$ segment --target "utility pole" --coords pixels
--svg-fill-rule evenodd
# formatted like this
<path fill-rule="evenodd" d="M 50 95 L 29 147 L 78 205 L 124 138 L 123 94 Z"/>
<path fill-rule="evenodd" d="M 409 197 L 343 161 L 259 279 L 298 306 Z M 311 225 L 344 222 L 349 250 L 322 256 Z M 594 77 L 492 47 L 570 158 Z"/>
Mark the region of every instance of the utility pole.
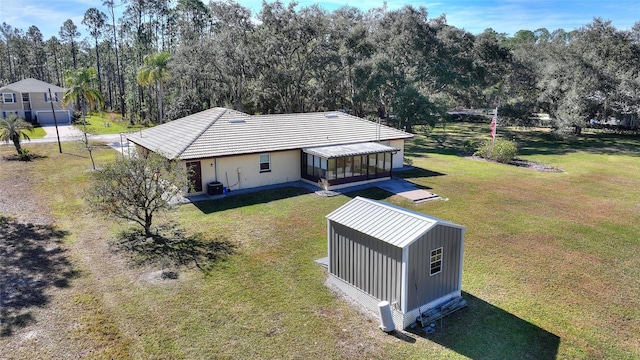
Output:
<path fill-rule="evenodd" d="M 57 139 L 59 148 L 59 152 L 62 153 L 62 151 L 59 133 L 58 129 L 58 125 L 54 107 L 53 102 L 54 102 L 54 98 L 52 96 L 51 90 L 50 88 L 48 89 L 49 93 L 49 98 L 50 102 L 56 130 Z"/>

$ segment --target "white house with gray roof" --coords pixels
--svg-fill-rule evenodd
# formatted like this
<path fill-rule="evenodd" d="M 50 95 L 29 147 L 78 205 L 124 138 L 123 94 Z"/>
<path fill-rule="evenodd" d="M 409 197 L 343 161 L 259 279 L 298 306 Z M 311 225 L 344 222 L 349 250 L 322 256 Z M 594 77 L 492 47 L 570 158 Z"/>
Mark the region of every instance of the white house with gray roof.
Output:
<path fill-rule="evenodd" d="M 301 180 L 316 184 L 322 179 L 326 180 L 333 189 L 349 184 L 390 179 L 393 170 L 403 166 L 404 141 L 414 136 L 408 133 L 340 112 L 327 112 L 271 115 L 251 115 L 224 108 L 213 108 L 139 132 L 127 135 L 128 139 L 137 146 L 140 152 L 157 152 L 170 159 L 181 159 L 193 172 L 192 181 L 194 193 L 206 192 L 206 184 L 216 182 L 231 190 L 259 187 Z"/>
<path fill-rule="evenodd" d="M 55 120 L 60 124 L 70 124 L 72 117 L 72 111 L 70 106 L 66 107 L 62 107 L 62 100 L 65 89 L 61 87 L 32 78 L 28 78 L 2 87 L 0 87 L 0 116 L 4 117 L 13 114 L 28 121 L 36 121 L 43 125 L 50 125 L 54 124 L 54 111 L 55 113 Z"/>

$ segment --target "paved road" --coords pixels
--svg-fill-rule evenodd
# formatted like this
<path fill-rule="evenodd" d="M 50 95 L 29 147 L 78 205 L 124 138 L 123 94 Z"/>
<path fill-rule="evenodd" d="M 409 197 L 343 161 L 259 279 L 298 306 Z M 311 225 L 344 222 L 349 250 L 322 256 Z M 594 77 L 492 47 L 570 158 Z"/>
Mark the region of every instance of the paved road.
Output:
<path fill-rule="evenodd" d="M 44 138 L 38 139 L 33 139 L 29 141 L 23 141 L 23 144 L 57 142 L 58 136 L 59 135 L 61 142 L 83 141 L 83 133 L 72 125 L 58 125 L 58 135 L 56 132 L 56 126 L 44 126 L 43 128 L 47 134 Z M 125 138 L 119 134 L 110 134 L 106 135 L 90 135 L 90 140 L 105 142 L 111 147 L 120 152 L 129 150 L 128 149 L 129 144 Z M 0 142 L 0 146 L 6 143 Z M 11 142 L 9 145 L 14 146 Z"/>

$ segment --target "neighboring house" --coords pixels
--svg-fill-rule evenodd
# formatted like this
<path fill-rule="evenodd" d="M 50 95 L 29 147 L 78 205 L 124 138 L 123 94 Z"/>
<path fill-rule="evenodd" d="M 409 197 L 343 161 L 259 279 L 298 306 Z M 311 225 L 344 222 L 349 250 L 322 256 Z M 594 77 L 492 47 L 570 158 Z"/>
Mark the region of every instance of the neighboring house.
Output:
<path fill-rule="evenodd" d="M 70 124 L 72 117 L 71 107 L 63 108 L 61 103 L 65 89 L 36 79 L 29 78 L 1 87 L 0 88 L 0 116 L 5 117 L 13 113 L 19 117 L 31 122 L 37 121 L 42 125 L 49 125 L 54 124 L 54 118 L 51 103 L 53 99 L 53 107 L 58 124 Z M 49 89 L 51 92 L 51 97 L 49 94 Z"/>
<path fill-rule="evenodd" d="M 396 328 L 404 329 L 414 323 L 421 314 L 461 298 L 461 288 L 465 227 L 386 203 L 360 197 L 356 197 L 327 216 L 328 262 L 329 277 L 327 281 L 341 290 L 366 309 L 377 311 L 379 302 L 387 301 L 391 304 L 393 321 Z M 447 309 L 442 309 L 439 314 L 446 315 Z"/>
<path fill-rule="evenodd" d="M 192 180 L 194 194 L 207 192 L 207 184 L 217 182 L 221 191 L 223 187 L 232 190 L 257 187 L 301 180 L 316 184 L 324 178 L 333 189 L 351 184 L 389 179 L 393 170 L 403 166 L 404 141 L 413 137 L 411 134 L 340 112 L 303 113 L 272 115 L 251 115 L 224 108 L 213 108 L 145 130 L 127 135 L 128 139 L 136 145 L 139 152 L 157 152 L 170 159 L 181 159 L 193 172 Z"/>

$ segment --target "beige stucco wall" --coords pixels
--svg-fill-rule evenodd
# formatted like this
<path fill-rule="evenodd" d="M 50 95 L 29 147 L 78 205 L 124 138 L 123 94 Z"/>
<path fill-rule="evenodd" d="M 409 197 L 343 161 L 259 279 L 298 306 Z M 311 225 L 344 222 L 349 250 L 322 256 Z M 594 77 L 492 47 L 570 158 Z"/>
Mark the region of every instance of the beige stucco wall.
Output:
<path fill-rule="evenodd" d="M 404 151 L 404 141 L 405 140 L 402 139 L 398 140 L 391 140 L 389 146 L 400 149 L 397 153 L 393 155 L 392 164 L 393 162 L 393 169 L 401 168 L 403 167 Z"/>
<path fill-rule="evenodd" d="M 300 150 L 274 152 L 270 153 L 271 157 L 271 171 L 267 172 L 260 172 L 259 161 L 259 154 L 254 154 L 234 156 L 227 157 L 202 159 L 200 160 L 203 185 L 203 192 L 207 192 L 207 183 L 214 181 L 222 182 L 225 188 L 229 188 L 233 190 L 243 189 L 301 180 L 301 169 Z"/>

